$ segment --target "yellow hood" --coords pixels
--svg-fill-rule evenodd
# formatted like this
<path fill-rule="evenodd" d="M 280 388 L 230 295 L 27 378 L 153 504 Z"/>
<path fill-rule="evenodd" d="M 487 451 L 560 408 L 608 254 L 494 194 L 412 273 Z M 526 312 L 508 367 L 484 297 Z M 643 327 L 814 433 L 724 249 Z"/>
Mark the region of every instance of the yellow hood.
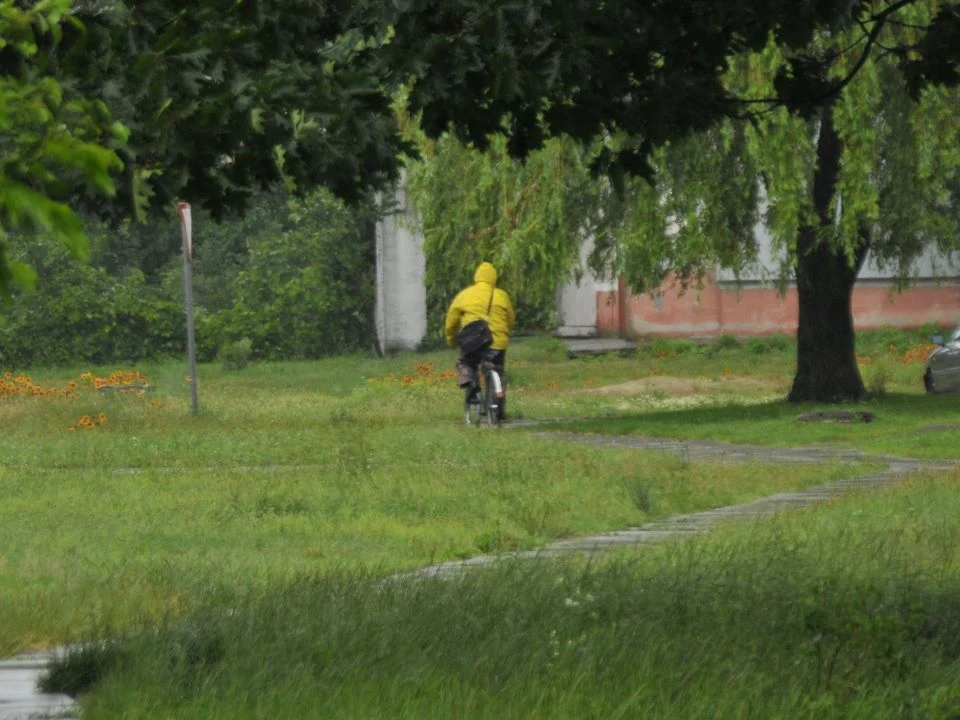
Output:
<path fill-rule="evenodd" d="M 494 266 L 488 262 L 482 262 L 477 268 L 474 277 L 474 282 L 483 282 L 496 287 L 497 276 L 497 272 Z"/>

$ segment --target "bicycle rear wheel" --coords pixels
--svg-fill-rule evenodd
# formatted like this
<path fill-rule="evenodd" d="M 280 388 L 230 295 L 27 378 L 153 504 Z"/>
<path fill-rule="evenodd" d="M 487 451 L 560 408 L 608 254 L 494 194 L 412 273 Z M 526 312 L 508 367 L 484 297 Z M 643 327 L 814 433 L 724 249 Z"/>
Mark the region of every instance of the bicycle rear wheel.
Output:
<path fill-rule="evenodd" d="M 500 404 L 503 394 L 502 382 L 498 372 L 494 368 L 490 368 L 485 375 L 484 392 L 484 415 L 487 425 L 492 427 L 499 425 L 501 421 Z"/>
<path fill-rule="evenodd" d="M 483 414 L 483 404 L 480 386 L 466 388 L 465 393 L 464 416 L 465 423 L 469 425 L 474 424 L 480 424 Z"/>

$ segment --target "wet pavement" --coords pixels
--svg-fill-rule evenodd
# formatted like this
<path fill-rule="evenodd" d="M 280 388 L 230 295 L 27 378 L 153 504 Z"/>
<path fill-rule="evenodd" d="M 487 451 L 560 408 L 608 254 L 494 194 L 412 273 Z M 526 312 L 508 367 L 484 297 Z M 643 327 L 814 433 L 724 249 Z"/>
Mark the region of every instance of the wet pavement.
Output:
<path fill-rule="evenodd" d="M 79 708 L 73 699 L 66 695 L 38 693 L 37 682 L 48 664 L 54 657 L 53 652 L 35 652 L 22 654 L 0 661 L 0 720 L 47 720 L 79 717 Z"/>

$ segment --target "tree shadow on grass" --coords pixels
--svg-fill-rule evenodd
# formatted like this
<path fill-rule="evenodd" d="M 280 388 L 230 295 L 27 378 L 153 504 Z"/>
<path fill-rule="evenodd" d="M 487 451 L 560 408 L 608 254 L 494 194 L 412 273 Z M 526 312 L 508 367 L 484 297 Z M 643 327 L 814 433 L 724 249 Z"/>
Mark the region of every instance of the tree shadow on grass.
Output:
<path fill-rule="evenodd" d="M 866 440 L 902 444 L 905 452 L 912 438 L 919 434 L 948 434 L 954 425 L 960 426 L 960 397 L 891 393 L 882 398 L 844 405 L 796 404 L 781 400 L 759 404 L 728 403 L 723 405 L 639 412 L 580 421 L 557 427 L 565 431 L 610 434 L 629 434 L 683 438 L 724 440 L 735 443 L 751 443 L 769 445 L 788 445 L 830 443 L 853 443 Z M 800 418 L 821 412 L 827 417 L 804 423 Z M 836 419 L 835 415 L 842 410 L 853 416 L 846 422 Z M 873 422 L 863 422 L 860 413 L 869 413 Z"/>

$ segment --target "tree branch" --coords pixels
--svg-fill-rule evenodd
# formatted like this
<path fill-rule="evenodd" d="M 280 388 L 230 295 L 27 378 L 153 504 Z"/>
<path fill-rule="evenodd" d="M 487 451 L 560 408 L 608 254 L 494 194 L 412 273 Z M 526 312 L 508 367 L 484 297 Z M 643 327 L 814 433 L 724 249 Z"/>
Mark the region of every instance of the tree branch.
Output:
<path fill-rule="evenodd" d="M 874 46 L 882 46 L 879 42 L 879 36 L 887 22 L 892 22 L 891 16 L 908 6 L 914 4 L 918 0 L 899 0 L 866 19 L 856 21 L 864 31 L 865 37 L 859 40 L 833 57 L 838 57 L 865 40 L 866 44 L 857 61 L 852 68 L 845 76 L 834 83 L 829 91 L 804 99 L 804 104 L 815 105 L 836 95 L 846 87 L 853 80 L 869 59 Z M 774 106 L 779 106 L 783 104 L 783 99 L 779 97 L 769 98 L 744 98 L 732 97 L 725 100 L 730 103 L 743 105 L 762 104 Z M 873 26 L 868 32 L 866 24 L 873 22 Z"/>

